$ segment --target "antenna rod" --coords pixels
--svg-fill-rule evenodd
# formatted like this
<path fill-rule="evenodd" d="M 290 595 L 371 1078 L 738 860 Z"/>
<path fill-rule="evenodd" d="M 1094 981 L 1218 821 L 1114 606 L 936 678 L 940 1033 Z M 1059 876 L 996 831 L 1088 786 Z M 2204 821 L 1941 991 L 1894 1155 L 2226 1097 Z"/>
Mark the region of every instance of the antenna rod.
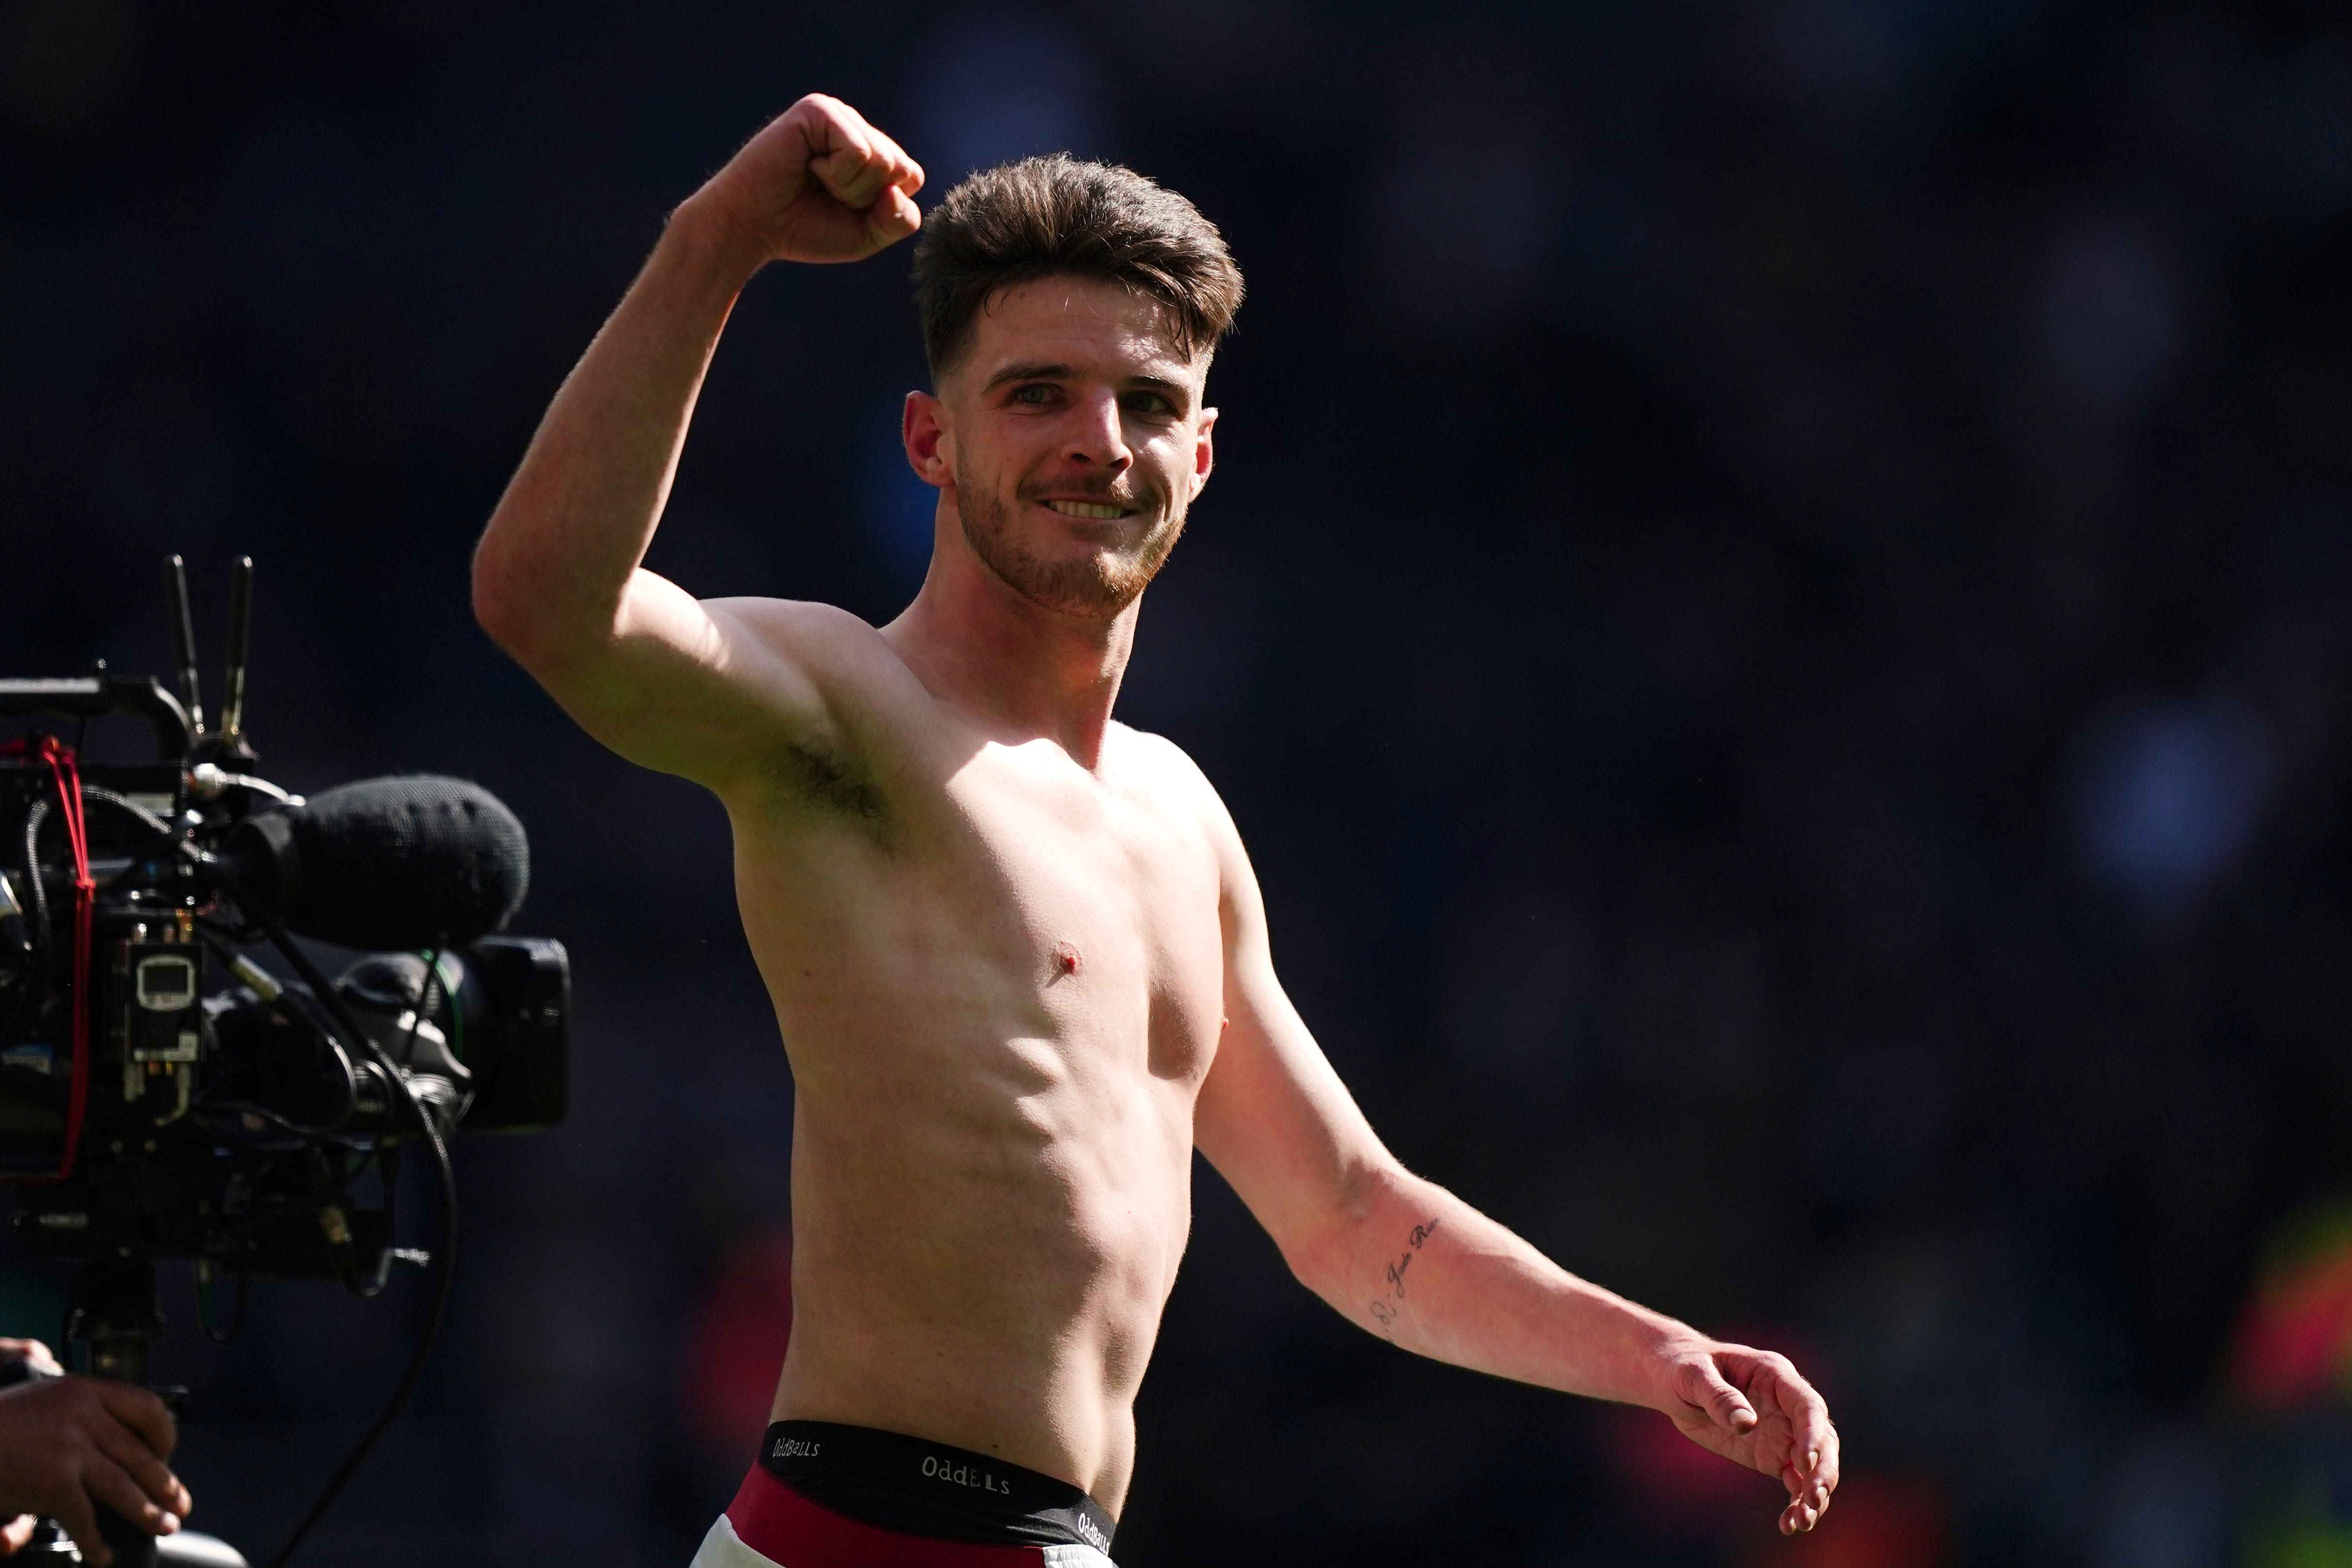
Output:
<path fill-rule="evenodd" d="M 232 742 L 240 737 L 243 723 L 250 636 L 250 616 L 254 563 L 250 556 L 240 556 L 235 565 L 232 576 L 229 636 L 220 736 Z"/>
<path fill-rule="evenodd" d="M 174 651 L 178 659 L 182 693 L 188 710 L 192 734 L 200 737 L 205 733 L 200 699 L 191 609 L 183 557 L 175 553 L 168 557 L 169 601 Z"/>

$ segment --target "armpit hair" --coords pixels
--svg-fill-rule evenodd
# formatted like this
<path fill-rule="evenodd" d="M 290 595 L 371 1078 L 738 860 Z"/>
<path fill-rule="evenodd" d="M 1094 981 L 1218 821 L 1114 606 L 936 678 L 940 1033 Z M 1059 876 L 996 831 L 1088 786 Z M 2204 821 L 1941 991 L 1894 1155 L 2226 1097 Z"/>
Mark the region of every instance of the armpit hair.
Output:
<path fill-rule="evenodd" d="M 869 835 L 884 848 L 892 847 L 897 837 L 897 822 L 883 791 L 863 763 L 835 749 L 800 742 L 786 742 L 775 752 L 771 771 L 777 784 L 789 795 L 808 802 Z"/>

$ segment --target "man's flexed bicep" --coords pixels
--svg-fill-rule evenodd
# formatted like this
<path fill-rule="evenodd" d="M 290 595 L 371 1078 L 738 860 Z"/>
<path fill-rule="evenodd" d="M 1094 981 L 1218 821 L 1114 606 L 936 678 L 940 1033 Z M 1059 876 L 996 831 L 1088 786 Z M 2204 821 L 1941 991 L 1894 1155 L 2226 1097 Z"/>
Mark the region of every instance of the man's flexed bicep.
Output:
<path fill-rule="evenodd" d="M 721 601 L 704 605 L 639 565 L 666 505 L 701 382 L 737 294 L 767 262 L 856 260 L 916 230 L 921 171 L 899 147 L 835 99 L 806 97 L 761 132 L 674 214 L 645 268 L 554 398 L 482 539 L 474 562 L 474 605 L 484 627 L 598 737 L 634 760 L 716 784 L 782 727 L 820 722 L 822 696 L 790 646 Z"/>

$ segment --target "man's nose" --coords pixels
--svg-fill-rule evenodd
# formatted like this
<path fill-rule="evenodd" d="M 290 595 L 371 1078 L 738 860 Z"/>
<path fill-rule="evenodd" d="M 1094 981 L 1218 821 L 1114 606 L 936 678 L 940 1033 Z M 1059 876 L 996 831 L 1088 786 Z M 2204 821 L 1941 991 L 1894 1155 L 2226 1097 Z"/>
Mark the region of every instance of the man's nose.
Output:
<path fill-rule="evenodd" d="M 1115 396 L 1108 393 L 1078 402 L 1066 447 L 1066 458 L 1076 462 L 1100 466 L 1116 472 L 1129 465 L 1133 458 L 1125 439 L 1121 413 Z"/>

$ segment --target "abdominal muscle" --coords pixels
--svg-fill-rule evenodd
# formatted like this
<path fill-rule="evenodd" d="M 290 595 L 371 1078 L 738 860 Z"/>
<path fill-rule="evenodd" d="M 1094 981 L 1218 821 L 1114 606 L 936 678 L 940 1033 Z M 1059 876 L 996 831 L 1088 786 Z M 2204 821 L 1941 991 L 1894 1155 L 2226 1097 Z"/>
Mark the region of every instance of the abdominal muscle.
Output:
<path fill-rule="evenodd" d="M 810 1104 L 804 1093 L 796 1109 L 793 1158 L 794 1321 L 774 1416 L 841 1421 L 940 1439 L 1072 1481 L 1117 1514 L 1133 1467 L 1132 1406 L 1189 1225 L 1188 1160 L 1168 1157 L 1171 1140 L 1141 1103 L 1095 1134 L 1046 1137 L 1033 1124 L 987 1128 L 987 1115 L 943 1113 L 939 1106 L 872 1105 L 870 1117 Z"/>
<path fill-rule="evenodd" d="M 838 1421 L 939 1439 L 1074 1482 L 1117 1515 L 1135 1462 L 1132 1406 L 1189 1230 L 1192 1105 L 1199 1072 L 1165 1073 L 1170 1048 L 1153 1032 L 1198 1033 L 1154 1005 L 1141 944 L 1103 932 L 1082 987 L 1041 985 L 1022 942 L 1005 943 L 956 918 L 956 900 L 894 901 L 871 881 L 804 927 L 740 886 L 747 930 L 776 1000 L 794 1075 L 793 1334 L 773 1406 L 774 1417 Z M 1195 981 L 1213 1010 L 1220 978 L 1213 963 Z M 1203 1070 L 1213 1036 L 1192 1052 Z"/>

